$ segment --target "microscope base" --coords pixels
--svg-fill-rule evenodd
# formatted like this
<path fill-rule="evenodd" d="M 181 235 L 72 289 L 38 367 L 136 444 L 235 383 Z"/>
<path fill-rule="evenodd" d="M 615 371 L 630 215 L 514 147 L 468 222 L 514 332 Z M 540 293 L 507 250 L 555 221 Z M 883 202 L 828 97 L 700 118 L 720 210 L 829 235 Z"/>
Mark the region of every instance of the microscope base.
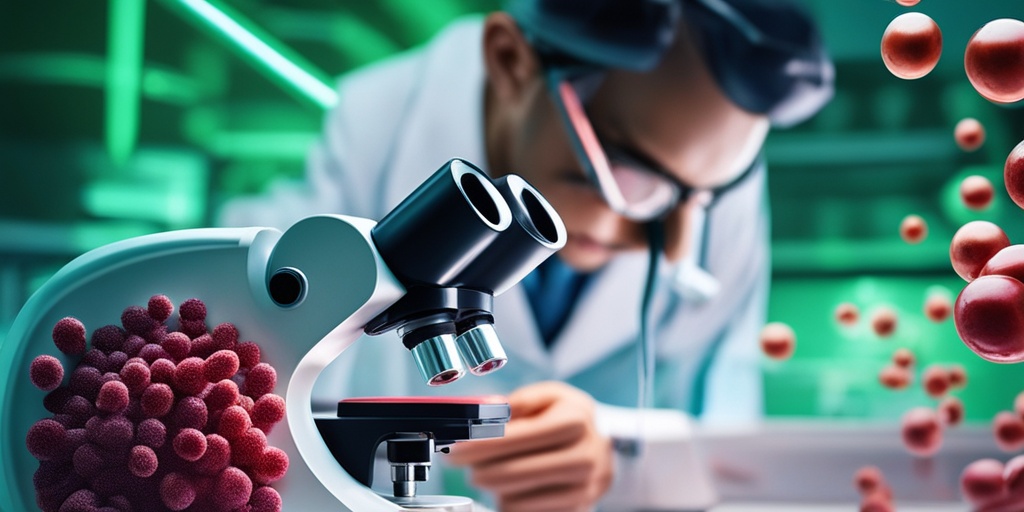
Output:
<path fill-rule="evenodd" d="M 457 496 L 435 495 L 429 495 L 409 497 L 398 497 L 381 494 L 382 497 L 406 509 L 441 509 L 454 512 L 468 512 L 473 510 L 473 501 L 469 498 Z"/>

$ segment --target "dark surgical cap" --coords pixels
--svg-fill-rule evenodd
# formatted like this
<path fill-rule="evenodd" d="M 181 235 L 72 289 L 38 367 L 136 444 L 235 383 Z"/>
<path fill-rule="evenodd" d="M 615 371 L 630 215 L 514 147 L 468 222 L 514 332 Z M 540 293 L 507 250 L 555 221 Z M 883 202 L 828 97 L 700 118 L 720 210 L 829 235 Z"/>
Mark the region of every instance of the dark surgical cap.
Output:
<path fill-rule="evenodd" d="M 731 100 L 743 109 L 768 116 L 774 126 L 790 126 L 809 118 L 829 101 L 833 92 L 834 68 L 813 21 L 806 12 L 787 0 L 510 0 L 505 6 L 546 62 L 561 65 L 589 66 L 600 69 L 652 70 L 672 44 L 680 19 L 694 29 L 698 46 L 718 85 Z"/>

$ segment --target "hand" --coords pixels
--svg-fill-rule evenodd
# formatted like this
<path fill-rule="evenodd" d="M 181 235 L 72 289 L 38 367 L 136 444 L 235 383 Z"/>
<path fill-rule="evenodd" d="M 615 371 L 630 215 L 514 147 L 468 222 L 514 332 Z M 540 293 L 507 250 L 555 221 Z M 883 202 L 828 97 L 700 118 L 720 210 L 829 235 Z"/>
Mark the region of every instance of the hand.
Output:
<path fill-rule="evenodd" d="M 609 488 L 613 475 L 612 449 L 610 440 L 597 432 L 594 419 L 594 401 L 589 395 L 569 385 L 558 382 L 544 382 L 520 388 L 508 396 L 512 416 L 505 428 L 505 437 L 459 443 L 452 447 L 449 459 L 453 464 L 470 466 L 473 485 L 495 493 L 499 508 L 503 512 L 581 511 L 590 510 Z"/>

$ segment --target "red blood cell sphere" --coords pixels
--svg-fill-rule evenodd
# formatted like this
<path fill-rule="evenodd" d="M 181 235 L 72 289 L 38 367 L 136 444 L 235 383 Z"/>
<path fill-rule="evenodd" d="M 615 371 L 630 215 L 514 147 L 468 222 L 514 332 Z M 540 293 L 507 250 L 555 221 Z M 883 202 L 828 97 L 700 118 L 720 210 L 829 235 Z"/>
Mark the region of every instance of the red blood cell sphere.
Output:
<path fill-rule="evenodd" d="M 937 293 L 929 296 L 926 300 L 924 307 L 924 311 L 927 318 L 932 321 L 937 323 L 945 321 L 951 315 L 953 307 L 951 300 L 944 294 Z"/>
<path fill-rule="evenodd" d="M 796 337 L 794 331 L 786 324 L 779 322 L 773 322 L 765 325 L 762 329 L 760 335 L 760 343 L 763 353 L 770 358 L 777 360 L 785 360 L 791 357 L 795 349 Z"/>
<path fill-rule="evenodd" d="M 885 479 L 881 470 L 875 466 L 865 466 L 858 469 L 854 476 L 854 484 L 859 493 L 863 495 L 874 491 L 879 488 L 885 483 Z"/>
<path fill-rule="evenodd" d="M 839 304 L 836 308 L 834 314 L 836 320 L 840 325 L 849 326 L 855 325 L 859 318 L 859 310 L 854 304 L 847 302 Z"/>
<path fill-rule="evenodd" d="M 182 459 L 190 462 L 194 462 L 200 459 L 205 453 L 207 449 L 207 440 L 205 435 L 199 430 L 192 428 L 182 428 L 174 438 L 172 443 L 175 453 Z"/>
<path fill-rule="evenodd" d="M 1024 419 L 1014 413 L 1006 411 L 1000 411 L 995 417 L 992 423 L 993 432 L 997 446 L 1004 451 L 1011 452 L 1017 451 L 1024 447 Z"/>
<path fill-rule="evenodd" d="M 231 350 L 236 346 L 238 339 L 239 333 L 236 327 L 230 323 L 223 323 L 216 326 L 211 333 L 215 348 L 218 350 Z"/>
<path fill-rule="evenodd" d="M 900 234 L 902 239 L 909 244 L 917 244 L 923 241 L 927 236 L 927 225 L 923 218 L 917 215 L 907 215 L 901 222 L 900 227 Z"/>
<path fill-rule="evenodd" d="M 250 370 L 247 375 L 245 380 L 243 393 L 247 395 L 255 400 L 267 393 L 271 393 L 276 385 L 276 372 L 274 368 L 268 364 L 264 363 L 259 363 Z"/>
<path fill-rule="evenodd" d="M 867 495 L 862 500 L 859 509 L 860 512 L 894 512 L 895 509 L 890 498 L 883 494 L 878 492 Z"/>
<path fill-rule="evenodd" d="M 282 499 L 279 493 L 271 487 L 263 486 L 254 490 L 249 502 L 251 508 L 251 512 L 280 512 L 283 506 Z"/>
<path fill-rule="evenodd" d="M 942 51 L 942 34 L 937 24 L 927 15 L 917 12 L 909 12 L 896 17 L 888 26 L 883 34 L 881 44 L 881 55 L 887 69 L 898 78 L 907 79 L 916 79 L 925 76 L 936 66 Z"/>
<path fill-rule="evenodd" d="M 181 361 L 187 357 L 191 349 L 192 341 L 186 334 L 179 332 L 172 332 L 167 334 L 160 344 L 160 345 L 174 361 Z"/>
<path fill-rule="evenodd" d="M 890 365 L 883 368 L 879 374 L 879 382 L 887 388 L 897 390 L 904 389 L 910 385 L 912 379 L 912 375 L 909 369 L 894 365 Z"/>
<path fill-rule="evenodd" d="M 168 385 L 161 383 L 154 383 L 149 385 L 141 395 L 141 410 L 146 417 L 157 418 L 163 417 L 169 412 L 174 403 L 174 393 Z"/>
<path fill-rule="evenodd" d="M 173 511 L 180 511 L 189 507 L 195 499 L 196 495 L 196 491 L 194 485 L 185 477 L 177 473 L 168 473 L 161 482 L 160 487 L 160 496 L 162 501 L 165 506 Z M 231 507 L 225 509 L 230 510 L 237 507 Z"/>
<path fill-rule="evenodd" d="M 148 446 L 155 449 L 163 446 L 166 440 L 166 436 L 167 432 L 164 423 L 157 419 L 153 418 L 149 418 L 140 422 L 136 430 L 136 435 L 135 439 L 137 444 Z"/>
<path fill-rule="evenodd" d="M 218 429 L 219 434 L 229 440 L 237 439 L 252 427 L 251 419 L 248 412 L 238 405 L 226 408 L 220 418 Z"/>
<path fill-rule="evenodd" d="M 990 101 L 1001 103 L 1012 103 L 1024 99 L 1024 21 L 1003 18 L 991 21 L 974 33 L 968 42 L 964 57 L 965 70 L 969 80 L 977 92 Z"/>
<path fill-rule="evenodd" d="M 128 469 L 134 475 L 141 478 L 147 478 L 153 475 L 158 468 L 159 464 L 158 457 L 150 446 L 140 445 L 132 447 L 128 462 Z"/>
<path fill-rule="evenodd" d="M 270 426 L 282 420 L 285 414 L 285 402 L 283 398 L 277 395 L 267 394 L 255 401 L 251 417 L 254 424 Z"/>
<path fill-rule="evenodd" d="M 973 118 L 964 118 L 957 123 L 954 130 L 954 137 L 957 144 L 960 148 L 966 151 L 975 151 L 984 143 L 985 137 L 985 131 L 983 126 L 980 122 Z"/>
<path fill-rule="evenodd" d="M 1009 460 L 1005 465 L 1003 476 L 1009 491 L 1014 494 L 1018 494 L 1024 490 L 1024 455 L 1018 455 Z"/>
<path fill-rule="evenodd" d="M 876 335 L 880 337 L 890 337 L 895 331 L 897 326 L 898 320 L 897 314 L 891 308 L 885 307 L 881 307 L 876 310 L 872 316 L 871 321 L 872 328 Z"/>
<path fill-rule="evenodd" d="M 251 480 L 248 475 L 240 469 L 233 467 L 228 467 L 218 475 L 215 483 L 213 496 L 216 503 L 221 510 L 233 510 L 246 504 L 252 492 L 253 485 Z"/>
<path fill-rule="evenodd" d="M 983 266 L 979 274 L 980 276 L 989 275 L 1001 275 L 1015 278 L 1019 281 L 1024 282 L 1024 245 L 1020 244 L 1015 244 L 1002 249 L 989 259 L 987 263 Z"/>
<path fill-rule="evenodd" d="M 989 260 L 997 253 L 1010 245 L 1009 239 L 1003 230 L 993 223 L 986 221 L 973 221 L 964 225 L 954 234 L 950 246 L 950 261 L 955 271 L 960 277 L 969 282 L 975 279 Z"/>
<path fill-rule="evenodd" d="M 986 209 L 991 203 L 995 194 L 993 185 L 987 178 L 977 175 L 974 175 L 964 178 L 960 185 L 960 196 L 963 203 L 967 208 L 978 211 Z"/>
<path fill-rule="evenodd" d="M 259 460 L 263 452 L 267 447 L 266 435 L 260 430 L 255 428 L 249 428 L 241 435 L 231 440 L 231 448 L 232 456 L 231 461 L 232 465 L 239 467 L 249 468 L 255 465 Z"/>
<path fill-rule="evenodd" d="M 1010 197 L 1019 207 L 1024 208 L 1024 141 L 1021 141 L 1009 154 L 1004 166 L 1004 185 Z"/>
<path fill-rule="evenodd" d="M 235 350 L 236 354 L 238 355 L 240 367 L 248 369 L 257 365 L 260 361 L 260 350 L 258 345 L 251 341 L 246 341 L 236 345 Z"/>
<path fill-rule="evenodd" d="M 159 358 L 152 362 L 150 366 L 151 381 L 155 383 L 161 383 L 171 385 L 174 383 L 174 377 L 176 366 L 173 362 L 165 358 Z"/>
<path fill-rule="evenodd" d="M 957 298 L 954 312 L 956 329 L 961 340 L 976 354 L 986 360 L 999 363 L 1015 363 L 1024 361 L 1024 284 L 1013 278 L 997 275 L 990 275 L 980 277 L 968 283 Z"/>
<path fill-rule="evenodd" d="M 38 420 L 30 429 L 26 437 L 26 445 L 29 451 L 36 459 L 43 461 L 58 458 L 64 453 L 64 445 L 67 438 L 67 432 L 64 426 L 58 422 L 51 419 Z"/>
<path fill-rule="evenodd" d="M 253 477 L 256 482 L 262 484 L 268 484 L 274 482 L 283 478 L 287 471 L 289 464 L 289 460 L 287 454 L 281 449 L 274 447 L 269 447 L 262 452 L 253 470 Z"/>
<path fill-rule="evenodd" d="M 125 365 L 120 372 L 120 377 L 131 395 L 136 396 L 142 393 L 151 382 L 151 375 L 149 367 L 144 362 L 132 362 Z"/>
<path fill-rule="evenodd" d="M 202 392 L 208 382 L 205 378 L 204 373 L 204 361 L 197 357 L 189 357 L 179 363 L 176 367 L 174 374 L 174 389 L 179 392 L 190 395 L 194 395 Z"/>
<path fill-rule="evenodd" d="M 904 446 L 912 454 L 922 457 L 929 457 L 940 449 L 942 442 L 942 425 L 935 411 L 926 407 L 917 407 L 904 414 L 901 427 Z"/>
<path fill-rule="evenodd" d="M 115 413 L 123 411 L 127 408 L 129 401 L 129 391 L 125 384 L 119 381 L 109 381 L 104 383 L 101 387 L 95 404 L 98 410 L 110 413 Z"/>
<path fill-rule="evenodd" d="M 219 350 L 208 357 L 204 363 L 203 371 L 207 382 L 217 382 L 221 380 L 228 379 L 235 375 L 239 368 L 239 360 L 237 354 L 230 350 Z"/>
<path fill-rule="evenodd" d="M 900 348 L 893 353 L 892 360 L 893 364 L 901 368 L 909 368 L 913 366 L 915 359 L 913 352 L 905 348 Z"/>
<path fill-rule="evenodd" d="M 149 314 L 147 309 L 137 306 L 129 306 L 123 310 L 121 317 L 122 325 L 127 332 L 133 334 L 143 336 L 147 334 L 155 327 L 157 323 Z"/>
<path fill-rule="evenodd" d="M 195 321 L 201 321 L 205 320 L 207 313 L 206 305 L 200 300 L 196 298 L 191 298 L 182 303 L 179 308 L 179 315 L 182 320 Z"/>
<path fill-rule="evenodd" d="M 897 3 L 902 6 L 913 6 L 917 5 L 920 1 L 921 0 L 896 0 Z"/>
<path fill-rule="evenodd" d="M 1003 476 L 1004 466 L 1002 462 L 994 459 L 981 459 L 971 463 L 964 468 L 960 476 L 960 486 L 965 499 L 976 505 L 988 503 L 1005 495 L 1007 491 Z"/>
<path fill-rule="evenodd" d="M 158 322 L 164 322 L 170 317 L 173 312 L 174 308 L 172 301 L 164 295 L 154 295 L 149 300 L 147 306 L 147 311 L 150 316 Z"/>
<path fill-rule="evenodd" d="M 1016 396 L 1014 403 L 1014 409 L 1017 414 L 1024 420 L 1024 390 Z"/>
<path fill-rule="evenodd" d="M 57 348 L 63 353 L 70 355 L 80 355 L 85 352 L 86 338 L 86 330 L 83 324 L 78 319 L 71 317 L 65 317 L 58 321 L 55 325 L 52 331 L 52 338 Z"/>
<path fill-rule="evenodd" d="M 967 382 L 967 376 L 966 371 L 959 363 L 949 366 L 948 371 L 951 389 L 959 389 L 965 387 Z"/>
<path fill-rule="evenodd" d="M 106 325 L 94 331 L 91 337 L 92 346 L 101 350 L 107 354 L 119 350 L 122 348 L 127 336 L 126 332 L 120 327 L 116 325 Z"/>
<path fill-rule="evenodd" d="M 951 396 L 947 396 L 942 400 L 938 406 L 938 413 L 943 423 L 948 426 L 955 426 L 960 424 L 963 419 L 964 413 L 964 407 L 962 401 L 955 397 Z"/>
<path fill-rule="evenodd" d="M 194 465 L 195 470 L 201 474 L 213 476 L 219 473 L 229 465 L 231 458 L 231 450 L 229 441 L 219 434 L 209 434 L 206 436 L 207 446 L 206 451 L 198 461 Z"/>
<path fill-rule="evenodd" d="M 204 398 L 209 411 L 219 411 L 236 404 L 239 394 L 237 384 L 230 380 L 225 379 L 212 386 Z"/>
<path fill-rule="evenodd" d="M 33 385 L 44 391 L 51 391 L 55 389 L 60 385 L 64 375 L 64 368 L 58 359 L 52 356 L 46 355 L 40 355 L 35 358 L 30 365 L 30 379 Z"/>
<path fill-rule="evenodd" d="M 946 369 L 938 366 L 932 366 L 927 368 L 922 376 L 922 385 L 929 396 L 936 398 L 942 397 L 949 390 L 949 377 Z"/>

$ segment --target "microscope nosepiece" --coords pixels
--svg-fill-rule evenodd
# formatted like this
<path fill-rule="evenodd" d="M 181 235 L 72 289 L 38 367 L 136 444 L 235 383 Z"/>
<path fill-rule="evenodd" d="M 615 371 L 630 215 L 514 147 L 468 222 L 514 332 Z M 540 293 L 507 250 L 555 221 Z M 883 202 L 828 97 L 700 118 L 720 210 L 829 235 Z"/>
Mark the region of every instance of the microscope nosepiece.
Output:
<path fill-rule="evenodd" d="M 424 340 L 411 349 L 412 354 L 417 367 L 429 386 L 439 386 L 456 381 L 465 374 L 465 370 L 459 357 L 453 334 L 441 334 Z"/>
<path fill-rule="evenodd" d="M 492 324 L 488 323 L 482 323 L 467 330 L 457 337 L 456 344 L 463 360 L 474 375 L 485 375 L 503 367 L 508 360 Z"/>

